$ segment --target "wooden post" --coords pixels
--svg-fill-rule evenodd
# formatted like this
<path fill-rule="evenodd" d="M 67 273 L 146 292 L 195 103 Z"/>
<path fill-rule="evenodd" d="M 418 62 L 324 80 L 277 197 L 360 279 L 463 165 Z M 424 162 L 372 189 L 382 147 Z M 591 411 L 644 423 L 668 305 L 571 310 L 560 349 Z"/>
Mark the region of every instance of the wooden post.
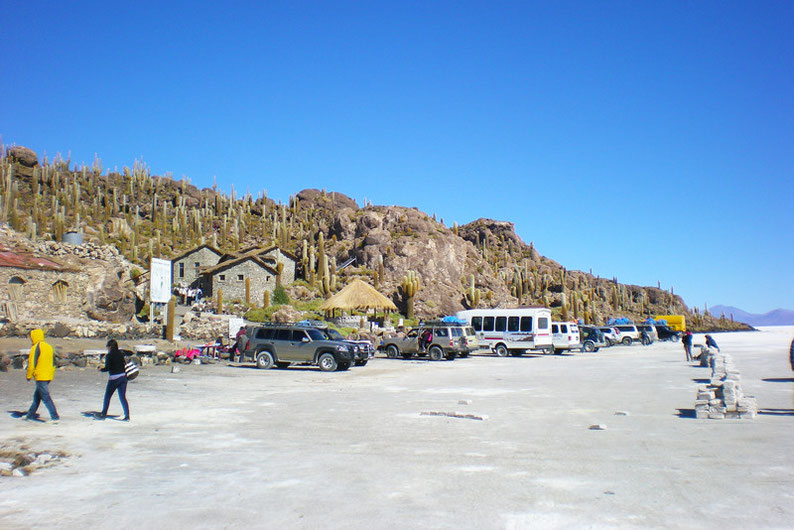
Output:
<path fill-rule="evenodd" d="M 172 342 L 174 339 L 175 315 L 176 298 L 172 296 L 168 303 L 167 310 L 167 317 L 166 332 L 165 339 Z"/>

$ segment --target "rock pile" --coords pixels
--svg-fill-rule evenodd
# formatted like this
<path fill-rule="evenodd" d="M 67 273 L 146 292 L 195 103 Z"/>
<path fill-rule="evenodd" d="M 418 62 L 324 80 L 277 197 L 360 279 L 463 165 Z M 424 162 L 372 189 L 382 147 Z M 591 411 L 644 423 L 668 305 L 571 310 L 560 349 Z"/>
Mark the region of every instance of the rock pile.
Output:
<path fill-rule="evenodd" d="M 741 376 L 730 355 L 703 348 L 700 359 L 707 359 L 712 371 L 710 383 L 706 385 L 699 385 L 695 405 L 695 416 L 700 419 L 754 419 L 757 414 L 757 404 L 754 396 L 744 396 L 741 386 Z"/>
<path fill-rule="evenodd" d="M 0 447 L 0 476 L 17 477 L 24 477 L 39 469 L 51 466 L 62 462 L 66 455 L 62 452 L 36 452 L 30 451 L 25 447 L 20 448 Z"/>

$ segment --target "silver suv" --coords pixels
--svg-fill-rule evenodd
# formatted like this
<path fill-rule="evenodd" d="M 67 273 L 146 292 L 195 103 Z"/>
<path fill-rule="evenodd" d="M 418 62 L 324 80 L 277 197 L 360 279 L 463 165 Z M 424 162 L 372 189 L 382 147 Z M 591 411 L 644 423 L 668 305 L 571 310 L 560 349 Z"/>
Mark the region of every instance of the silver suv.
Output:
<path fill-rule="evenodd" d="M 292 364 L 317 365 L 323 371 L 347 370 L 356 359 L 356 345 L 334 340 L 330 340 L 324 330 L 313 327 L 289 324 L 269 324 L 261 326 L 247 326 L 245 338 L 242 342 L 241 361 L 250 358 L 254 360 L 258 368 L 267 369 L 274 367 L 286 368 Z"/>
<path fill-rule="evenodd" d="M 445 358 L 451 361 L 457 357 L 466 357 L 478 348 L 476 337 L 473 332 L 468 326 L 440 321 L 441 322 L 428 322 L 408 331 L 404 337 L 391 337 L 383 339 L 381 349 L 386 351 L 387 357 L 394 358 L 401 356 L 406 359 L 411 359 L 414 355 L 421 356 L 427 356 L 432 360 L 437 361 Z M 430 344 L 422 344 L 421 340 L 427 330 L 433 335 Z"/>

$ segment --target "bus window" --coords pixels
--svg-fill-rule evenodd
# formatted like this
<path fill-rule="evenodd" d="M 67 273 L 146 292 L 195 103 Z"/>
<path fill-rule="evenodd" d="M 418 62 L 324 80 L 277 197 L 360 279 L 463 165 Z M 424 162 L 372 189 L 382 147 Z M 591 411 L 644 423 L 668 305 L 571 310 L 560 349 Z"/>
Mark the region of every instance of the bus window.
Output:
<path fill-rule="evenodd" d="M 560 332 L 563 333 L 568 333 L 568 326 L 565 324 L 561 324 L 560 327 Z"/>
<path fill-rule="evenodd" d="M 503 316 L 497 316 L 496 319 L 495 331 L 497 331 L 504 332 L 506 328 L 506 323 L 507 317 Z"/>
<path fill-rule="evenodd" d="M 507 331 L 510 332 L 515 332 L 519 331 L 519 317 L 515 316 L 508 317 Z"/>
<path fill-rule="evenodd" d="M 556 324 L 552 324 L 552 333 L 558 333 L 558 325 Z"/>
<path fill-rule="evenodd" d="M 483 331 L 494 331 L 494 317 L 490 317 L 486 316 L 483 321 Z"/>
<path fill-rule="evenodd" d="M 532 317 L 521 317 L 520 324 L 520 331 L 525 332 L 530 332 L 533 330 L 532 323 Z"/>
<path fill-rule="evenodd" d="M 472 317 L 471 322 L 471 327 L 476 331 L 482 331 L 482 317 L 476 316 L 477 317 Z"/>
<path fill-rule="evenodd" d="M 548 318 L 542 317 L 538 319 L 538 329 L 545 330 L 549 329 L 549 322 Z"/>

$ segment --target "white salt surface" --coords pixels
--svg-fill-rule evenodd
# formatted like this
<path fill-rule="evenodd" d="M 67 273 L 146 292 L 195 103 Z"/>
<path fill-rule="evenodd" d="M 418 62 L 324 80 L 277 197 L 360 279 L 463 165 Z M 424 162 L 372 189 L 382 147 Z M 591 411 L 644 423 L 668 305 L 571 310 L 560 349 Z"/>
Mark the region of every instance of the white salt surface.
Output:
<path fill-rule="evenodd" d="M 278 528 L 618 528 L 784 528 L 794 526 L 794 381 L 787 357 L 794 327 L 714 336 L 724 352 L 730 353 L 742 375 L 743 392 L 756 396 L 761 414 L 754 420 L 698 420 L 687 417 L 694 404 L 699 379 L 708 379 L 710 371 L 686 363 L 681 345 L 621 346 L 586 354 L 500 358 L 485 355 L 448 362 L 414 362 L 377 358 L 365 367 L 331 375 L 304 368 L 266 371 L 222 365 L 186 366 L 176 375 L 167 367 L 146 367 L 128 389 L 133 422 L 93 421 L 80 413 L 100 409 L 106 377 L 92 370 L 59 371 L 51 389 L 63 421 L 58 425 L 29 424 L 4 413 L 0 418 L 0 445 L 42 451 L 64 451 L 72 456 L 63 464 L 38 471 L 24 478 L 0 477 L 0 528 L 216 528 L 259 527 Z M 34 389 L 19 369 L 0 374 L 0 405 L 3 411 L 25 410 Z M 460 400 L 470 400 L 464 411 L 489 417 L 487 422 L 437 416 L 419 416 L 422 411 L 458 410 Z M 609 426 L 604 432 L 587 429 L 595 423 Z M 116 397 L 110 413 L 121 413 Z"/>

